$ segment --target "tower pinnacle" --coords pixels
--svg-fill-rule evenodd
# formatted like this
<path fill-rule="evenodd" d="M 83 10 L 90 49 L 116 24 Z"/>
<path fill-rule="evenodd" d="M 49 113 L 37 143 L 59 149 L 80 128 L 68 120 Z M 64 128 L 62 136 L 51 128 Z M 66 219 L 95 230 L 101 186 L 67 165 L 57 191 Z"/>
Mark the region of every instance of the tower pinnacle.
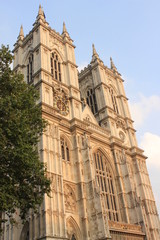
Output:
<path fill-rule="evenodd" d="M 99 59 L 100 61 L 99 56 L 95 48 L 94 44 L 92 44 L 92 61 L 90 62 L 94 63 L 93 62 L 98 60 L 99 62 Z"/>
<path fill-rule="evenodd" d="M 44 15 L 44 13 L 42 9 L 41 4 L 39 6 L 38 16 L 42 15 L 43 17 Z"/>
<path fill-rule="evenodd" d="M 47 23 L 45 19 L 45 15 L 42 7 L 41 6 L 40 4 L 39 7 L 38 15 L 37 15 L 35 23 L 33 25 L 39 22 L 42 22 L 46 24 Z"/>
<path fill-rule="evenodd" d="M 92 44 L 93 53 L 92 57 L 93 56 L 99 57 L 99 55 L 98 55 L 96 50 L 94 44 Z"/>
<path fill-rule="evenodd" d="M 113 70 L 117 71 L 117 69 L 112 59 L 112 57 L 110 57 L 111 70 L 112 68 Z"/>
<path fill-rule="evenodd" d="M 19 40 L 23 40 L 24 38 L 23 26 L 21 25 L 19 34 L 18 39 Z"/>
<path fill-rule="evenodd" d="M 65 37 L 69 38 L 70 39 L 69 33 L 68 33 L 65 22 L 63 22 L 63 27 L 62 36 Z"/>
<path fill-rule="evenodd" d="M 66 26 L 64 21 L 63 23 L 63 32 L 62 33 L 68 32 L 67 31 Z"/>

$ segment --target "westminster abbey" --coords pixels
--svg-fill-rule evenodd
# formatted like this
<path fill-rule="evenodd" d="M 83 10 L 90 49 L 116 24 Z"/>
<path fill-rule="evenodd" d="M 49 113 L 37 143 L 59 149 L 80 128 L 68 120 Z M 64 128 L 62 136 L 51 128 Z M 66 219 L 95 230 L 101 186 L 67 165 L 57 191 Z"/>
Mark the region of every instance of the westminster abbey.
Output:
<path fill-rule="evenodd" d="M 40 94 L 39 104 L 42 108 L 42 115 L 49 123 L 47 129 L 42 136 L 39 145 L 40 161 L 47 164 L 48 176 L 51 180 L 51 197 L 44 196 L 43 204 L 39 208 L 38 214 L 33 213 L 31 209 L 27 221 L 24 225 L 19 221 L 18 226 L 11 226 L 8 221 L 4 227 L 4 233 L 1 240 L 105 240 L 109 239 L 116 240 L 160 240 L 160 226 L 158 214 L 146 165 L 146 158 L 143 154 L 143 150 L 138 147 L 134 129 L 123 84 L 123 80 L 111 57 L 109 67 L 105 66 L 98 54 L 94 45 L 90 63 L 82 71 L 78 72 L 74 52 L 75 47 L 64 23 L 62 34 L 58 33 L 50 27 L 40 6 L 32 29 L 25 37 L 21 26 L 19 35 L 14 47 L 14 70 L 24 73 L 24 80 L 29 84 L 33 84 Z"/>

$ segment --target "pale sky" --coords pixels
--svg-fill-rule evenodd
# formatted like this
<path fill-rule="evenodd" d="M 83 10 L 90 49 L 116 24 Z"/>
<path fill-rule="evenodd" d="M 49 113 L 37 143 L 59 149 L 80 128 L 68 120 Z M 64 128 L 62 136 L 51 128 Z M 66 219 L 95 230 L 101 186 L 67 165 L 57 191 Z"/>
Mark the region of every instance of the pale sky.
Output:
<path fill-rule="evenodd" d="M 39 4 L 41 4 L 45 13 L 47 21 L 52 28 L 61 33 L 62 29 L 63 21 L 65 21 L 67 29 L 76 46 L 75 52 L 76 56 L 76 62 L 79 67 L 85 66 L 91 61 L 92 51 L 92 44 L 93 42 L 100 57 L 104 62 L 109 67 L 109 59 L 111 55 L 114 62 L 125 81 L 125 86 L 126 94 L 129 99 L 132 117 L 135 122 L 135 127 L 137 131 L 137 137 L 139 144 L 145 151 L 145 153 L 148 157 L 147 164 L 153 190 L 159 212 L 160 214 L 160 130 L 159 126 L 160 110 L 160 79 L 159 75 L 160 59 L 160 0 L 81 0 L 77 1 L 73 0 L 30 0 L 24 1 L 0 0 L 0 44 L 9 44 L 12 50 L 17 37 L 22 23 L 25 35 L 30 31 L 38 13 Z"/>

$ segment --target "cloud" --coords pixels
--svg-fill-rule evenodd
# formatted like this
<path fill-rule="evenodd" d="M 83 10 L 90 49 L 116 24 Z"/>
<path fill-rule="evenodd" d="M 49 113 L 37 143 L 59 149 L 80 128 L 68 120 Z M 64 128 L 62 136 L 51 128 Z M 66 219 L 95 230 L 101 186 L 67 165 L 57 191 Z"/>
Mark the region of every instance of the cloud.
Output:
<path fill-rule="evenodd" d="M 160 184 L 159 186 L 160 178 L 160 136 L 155 134 L 149 133 L 151 132 L 146 132 L 140 139 L 140 147 L 145 150 L 144 154 L 149 158 L 146 161 L 149 174 L 151 182 L 152 188 L 156 203 L 159 214 L 160 216 Z"/>
<path fill-rule="evenodd" d="M 135 127 L 138 127 L 142 125 L 147 117 L 153 113 L 153 112 L 158 111 L 160 112 L 160 96 L 155 95 L 149 96 L 151 97 L 146 97 L 141 94 L 139 96 L 139 101 L 135 102 L 130 102 L 129 104 L 132 117 L 135 122 Z"/>
<path fill-rule="evenodd" d="M 154 166 L 160 168 L 160 136 L 158 135 L 153 134 L 149 132 L 147 132 L 141 137 L 140 138 L 140 147 L 145 150 L 145 155 L 148 157 L 147 162 L 149 166 L 150 164 L 153 168 Z"/>

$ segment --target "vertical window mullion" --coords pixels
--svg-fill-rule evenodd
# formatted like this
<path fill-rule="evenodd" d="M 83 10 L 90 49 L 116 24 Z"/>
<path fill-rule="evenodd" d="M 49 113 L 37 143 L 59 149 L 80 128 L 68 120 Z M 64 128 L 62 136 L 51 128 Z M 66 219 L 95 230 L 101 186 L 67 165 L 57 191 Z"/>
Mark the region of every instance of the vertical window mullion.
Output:
<path fill-rule="evenodd" d="M 90 89 L 87 91 L 87 97 L 86 95 L 87 103 L 91 109 L 91 110 L 93 113 L 94 115 L 97 111 L 97 106 L 96 99 L 95 95 L 94 90 Z"/>
<path fill-rule="evenodd" d="M 100 186 L 100 181 L 99 177 L 100 179 L 99 175 L 97 176 L 98 182 L 99 188 Z"/>
<path fill-rule="evenodd" d="M 69 161 L 69 150 L 67 146 L 66 147 L 66 160 Z"/>
<path fill-rule="evenodd" d="M 61 155 L 63 160 L 65 160 L 70 161 L 70 157 L 69 150 L 67 143 L 65 140 L 66 139 L 61 138 Z"/>
<path fill-rule="evenodd" d="M 29 83 L 29 63 L 27 66 L 27 83 Z"/>
<path fill-rule="evenodd" d="M 30 81 L 32 81 L 32 60 L 30 63 Z"/>
<path fill-rule="evenodd" d="M 107 175 L 107 179 L 108 191 L 108 195 L 109 205 L 110 219 L 111 220 L 113 220 L 112 211 L 113 213 L 113 208 L 111 196 L 110 186 L 109 179 L 109 172 Z"/>
<path fill-rule="evenodd" d="M 94 155 L 95 157 L 95 161 L 96 169 L 98 169 L 97 156 L 96 152 Z"/>
<path fill-rule="evenodd" d="M 64 148 L 64 144 L 62 142 L 61 147 L 61 151 L 62 159 L 66 160 L 65 159 L 65 155 Z"/>
<path fill-rule="evenodd" d="M 100 151 L 96 151 L 98 152 L 94 153 L 94 158 L 96 170 L 96 176 L 98 184 L 100 189 L 101 195 L 101 202 L 102 200 L 103 204 L 102 203 L 104 214 L 107 210 L 109 219 L 113 221 L 118 221 L 118 214 L 116 202 L 116 198 L 114 190 L 114 186 L 112 176 L 109 169 L 106 164 L 105 159 L 101 152 Z"/>
<path fill-rule="evenodd" d="M 98 169 L 101 170 L 100 165 L 99 153 L 97 153 L 97 157 L 98 165 Z"/>
<path fill-rule="evenodd" d="M 101 182 L 101 189 L 104 193 L 104 190 L 103 179 L 102 175 L 100 176 Z"/>
<path fill-rule="evenodd" d="M 112 89 L 109 89 L 110 94 L 111 98 L 114 111 L 119 114 L 118 105 L 117 104 L 116 95 L 115 97 L 114 93 Z"/>
<path fill-rule="evenodd" d="M 101 162 L 102 172 L 104 170 L 103 165 L 103 159 L 101 154 L 100 156 Z"/>
<path fill-rule="evenodd" d="M 61 63 L 59 61 L 58 55 L 55 54 L 57 53 L 52 53 L 51 56 L 51 73 L 55 80 L 61 81 Z"/>

